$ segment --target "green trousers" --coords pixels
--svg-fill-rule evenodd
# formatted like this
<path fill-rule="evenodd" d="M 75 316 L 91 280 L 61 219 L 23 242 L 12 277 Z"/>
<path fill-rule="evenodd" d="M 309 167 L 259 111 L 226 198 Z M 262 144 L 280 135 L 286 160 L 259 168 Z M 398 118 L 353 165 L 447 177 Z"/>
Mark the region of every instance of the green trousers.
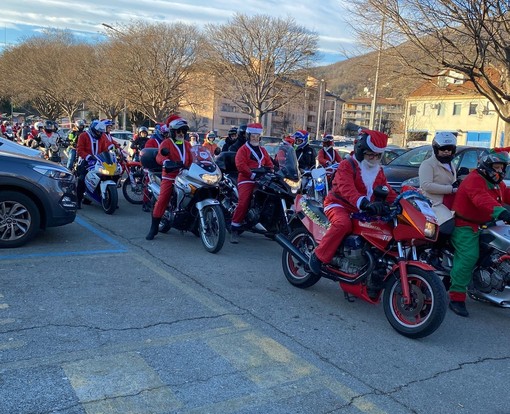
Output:
<path fill-rule="evenodd" d="M 453 261 L 453 266 L 450 274 L 451 280 L 451 285 L 449 291 L 452 300 L 458 300 L 465 297 L 467 291 L 467 287 L 471 280 L 473 271 L 479 256 L 479 231 L 474 231 L 468 225 L 463 227 L 455 227 L 454 231 L 451 237 L 452 244 L 455 249 Z"/>

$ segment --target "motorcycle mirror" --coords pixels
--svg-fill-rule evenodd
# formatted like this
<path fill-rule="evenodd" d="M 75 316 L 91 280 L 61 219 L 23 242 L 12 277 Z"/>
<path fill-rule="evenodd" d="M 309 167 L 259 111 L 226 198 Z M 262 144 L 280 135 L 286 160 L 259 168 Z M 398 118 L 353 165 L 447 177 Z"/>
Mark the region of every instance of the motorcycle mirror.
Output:
<path fill-rule="evenodd" d="M 374 194 L 376 202 L 377 201 L 385 201 L 385 200 L 389 193 L 389 188 L 386 186 L 378 185 L 374 190 Z"/>
<path fill-rule="evenodd" d="M 170 152 L 168 148 L 162 148 L 160 152 L 161 152 L 161 155 L 165 156 L 169 155 Z"/>

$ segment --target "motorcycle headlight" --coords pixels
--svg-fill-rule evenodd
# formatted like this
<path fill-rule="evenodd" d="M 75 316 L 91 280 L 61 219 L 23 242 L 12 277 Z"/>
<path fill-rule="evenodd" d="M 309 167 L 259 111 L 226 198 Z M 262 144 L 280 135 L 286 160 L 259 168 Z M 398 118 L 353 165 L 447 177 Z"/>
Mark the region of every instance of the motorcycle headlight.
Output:
<path fill-rule="evenodd" d="M 220 176 L 216 174 L 202 174 L 201 177 L 202 180 L 206 183 L 210 185 L 214 185 L 217 184 L 220 178 Z"/>
<path fill-rule="evenodd" d="M 297 194 L 301 186 L 301 180 L 294 181 L 287 178 L 284 178 L 284 182 L 290 187 L 292 194 Z"/>
<path fill-rule="evenodd" d="M 429 238 L 430 239 L 434 239 L 436 234 L 437 229 L 437 225 L 434 223 L 426 221 L 424 232 L 425 237 Z"/>

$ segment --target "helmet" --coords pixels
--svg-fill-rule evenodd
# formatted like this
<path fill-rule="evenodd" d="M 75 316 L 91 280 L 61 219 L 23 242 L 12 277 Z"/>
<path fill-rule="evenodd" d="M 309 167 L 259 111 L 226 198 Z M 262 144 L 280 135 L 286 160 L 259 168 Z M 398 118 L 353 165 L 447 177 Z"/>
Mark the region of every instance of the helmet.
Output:
<path fill-rule="evenodd" d="M 10 125 L 9 121 L 5 120 L 1 123 L 5 126 Z"/>
<path fill-rule="evenodd" d="M 247 124 L 243 124 L 239 126 L 238 131 L 238 137 L 243 138 L 246 136 Z"/>
<path fill-rule="evenodd" d="M 328 134 L 323 136 L 322 142 L 324 147 L 329 147 L 332 145 L 333 145 L 334 138 L 333 135 Z"/>
<path fill-rule="evenodd" d="M 238 131 L 237 132 L 237 128 L 234 127 L 230 129 L 227 134 L 229 137 L 233 135 L 237 135 Z"/>
<path fill-rule="evenodd" d="M 109 127 L 113 129 L 114 123 L 112 120 L 108 119 L 102 119 L 100 122 L 104 124 L 105 128 Z"/>
<path fill-rule="evenodd" d="M 303 130 L 300 130 L 295 132 L 292 136 L 293 136 L 295 140 L 295 144 L 298 150 L 302 148 L 308 144 L 308 132 Z M 299 143 L 297 142 L 300 141 Z"/>
<path fill-rule="evenodd" d="M 504 151 L 498 152 L 494 152 L 492 151 L 487 154 L 482 156 L 479 160 L 477 169 L 480 174 L 489 181 L 494 184 L 498 184 L 504 179 L 506 172 L 506 167 L 510 162 L 510 158 L 508 153 Z M 502 172 L 495 171 L 492 165 L 496 163 L 503 163 L 503 168 Z"/>
<path fill-rule="evenodd" d="M 360 162 L 364 159 L 365 152 L 369 151 L 377 153 L 382 153 L 386 147 L 388 139 L 387 135 L 381 132 L 365 129 L 360 131 L 358 137 L 354 146 L 354 154 L 357 161 Z"/>
<path fill-rule="evenodd" d="M 190 132 L 189 135 L 190 139 L 192 138 L 196 138 L 195 139 L 198 143 L 199 137 L 199 136 L 197 132 Z"/>
<path fill-rule="evenodd" d="M 97 120 L 94 120 L 90 125 L 89 130 L 93 138 L 98 139 L 100 138 L 102 134 L 106 132 L 106 127 L 104 123 Z"/>
<path fill-rule="evenodd" d="M 139 135 L 143 132 L 147 133 L 146 134 L 147 137 L 149 134 L 148 128 L 144 126 L 143 126 L 138 129 L 138 133 Z"/>
<path fill-rule="evenodd" d="M 83 129 L 85 126 L 85 121 L 81 119 L 80 119 L 76 121 L 75 124 L 78 129 Z"/>
<path fill-rule="evenodd" d="M 210 132 L 206 135 L 206 139 L 210 140 L 211 138 L 213 142 L 216 138 L 216 134 L 214 132 Z"/>
<path fill-rule="evenodd" d="M 35 129 L 39 129 L 44 127 L 44 124 L 41 122 L 39 121 L 35 123 L 34 126 Z"/>
<path fill-rule="evenodd" d="M 434 137 L 432 144 L 433 150 L 436 157 L 441 163 L 447 163 L 451 162 L 456 152 L 457 139 L 455 134 L 451 132 L 437 132 Z M 450 150 L 452 154 L 444 156 L 439 156 L 438 153 L 439 150 Z"/>
<path fill-rule="evenodd" d="M 295 138 L 294 140 L 293 136 L 288 135 L 283 138 L 283 141 L 293 146 L 295 143 Z"/>
<path fill-rule="evenodd" d="M 171 138 L 174 139 L 176 138 L 176 132 L 177 130 L 181 130 L 186 134 L 189 129 L 189 127 L 187 121 L 179 116 L 175 115 L 172 115 L 167 118 L 166 124 L 168 127 L 170 131 Z"/>
<path fill-rule="evenodd" d="M 44 131 L 47 132 L 54 132 L 55 130 L 55 125 L 54 121 L 48 120 L 46 120 L 43 125 Z"/>

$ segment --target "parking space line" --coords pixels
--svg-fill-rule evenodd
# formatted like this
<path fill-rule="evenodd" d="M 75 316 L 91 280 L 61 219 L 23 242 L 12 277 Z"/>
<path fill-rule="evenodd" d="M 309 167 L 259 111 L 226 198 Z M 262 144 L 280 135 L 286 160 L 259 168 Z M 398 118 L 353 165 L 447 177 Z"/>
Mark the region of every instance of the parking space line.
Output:
<path fill-rule="evenodd" d="M 112 237 L 94 227 L 82 218 L 77 216 L 75 222 L 103 240 L 114 247 L 111 249 L 90 250 L 68 251 L 50 252 L 15 254 L 10 254 L 0 255 L 0 260 L 24 259 L 28 258 L 49 257 L 62 257 L 71 256 L 92 255 L 101 254 L 124 253 L 128 251 L 127 247 Z"/>

